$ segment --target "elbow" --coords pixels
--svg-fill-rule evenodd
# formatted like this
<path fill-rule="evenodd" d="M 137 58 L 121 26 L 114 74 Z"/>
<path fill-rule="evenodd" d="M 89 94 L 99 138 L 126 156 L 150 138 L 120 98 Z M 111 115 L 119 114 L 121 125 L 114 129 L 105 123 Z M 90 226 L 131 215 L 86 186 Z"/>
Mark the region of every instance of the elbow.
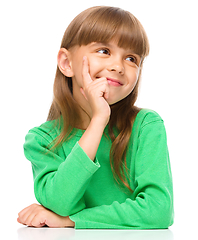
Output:
<path fill-rule="evenodd" d="M 174 213 L 173 204 L 169 202 L 166 203 L 158 205 L 153 213 L 151 211 L 151 222 L 150 220 L 151 228 L 154 229 L 166 229 L 172 225 L 174 221 Z"/>
<path fill-rule="evenodd" d="M 153 229 L 166 229 L 170 227 L 173 224 L 174 220 L 174 206 L 173 195 L 172 191 L 165 190 L 164 189 L 163 194 L 158 194 L 158 197 L 152 198 L 151 203 L 150 201 L 152 211 L 150 211 L 151 216 L 151 224 Z"/>

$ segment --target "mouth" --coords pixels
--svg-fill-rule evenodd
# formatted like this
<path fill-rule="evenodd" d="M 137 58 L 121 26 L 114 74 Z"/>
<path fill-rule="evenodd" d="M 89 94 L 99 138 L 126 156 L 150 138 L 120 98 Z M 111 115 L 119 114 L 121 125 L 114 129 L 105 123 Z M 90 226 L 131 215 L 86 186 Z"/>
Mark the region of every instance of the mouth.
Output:
<path fill-rule="evenodd" d="M 110 85 L 118 87 L 118 86 L 122 86 L 123 85 L 120 81 L 115 79 L 107 78 L 107 80 L 109 84 Z"/>

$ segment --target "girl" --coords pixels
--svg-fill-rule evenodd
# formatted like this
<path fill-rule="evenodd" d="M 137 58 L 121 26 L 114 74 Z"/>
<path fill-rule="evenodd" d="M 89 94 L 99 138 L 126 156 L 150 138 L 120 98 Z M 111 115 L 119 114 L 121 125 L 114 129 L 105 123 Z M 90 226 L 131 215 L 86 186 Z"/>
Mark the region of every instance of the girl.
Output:
<path fill-rule="evenodd" d="M 31 129 L 27 135 L 24 147 L 25 157 L 32 162 L 34 181 L 34 189 L 36 198 L 41 205 L 34 204 L 26 208 L 19 213 L 18 222 L 28 226 L 41 227 L 45 225 L 52 227 L 99 228 L 138 229 L 168 228 L 173 222 L 173 198 L 172 181 L 165 129 L 162 118 L 154 111 L 138 108 L 134 106 L 137 97 L 139 84 L 144 60 L 149 52 L 149 46 L 146 34 L 140 22 L 129 12 L 113 7 L 93 7 L 79 14 L 71 23 L 65 32 L 58 56 L 58 65 L 54 85 L 54 98 L 49 113 L 47 122 L 38 127 Z"/>

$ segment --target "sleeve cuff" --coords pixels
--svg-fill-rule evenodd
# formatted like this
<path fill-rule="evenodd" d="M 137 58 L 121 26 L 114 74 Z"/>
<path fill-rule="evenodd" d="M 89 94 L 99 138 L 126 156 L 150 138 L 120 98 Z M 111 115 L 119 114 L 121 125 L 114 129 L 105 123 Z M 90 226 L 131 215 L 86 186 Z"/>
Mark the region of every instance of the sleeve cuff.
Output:
<path fill-rule="evenodd" d="M 93 173 L 93 171 L 96 171 L 100 166 L 99 162 L 97 158 L 94 159 L 94 161 L 91 160 L 84 151 L 81 147 L 78 142 L 77 142 L 74 147 L 72 151 L 73 152 L 72 155 L 76 157 L 84 169 L 86 169 L 88 172 Z"/>

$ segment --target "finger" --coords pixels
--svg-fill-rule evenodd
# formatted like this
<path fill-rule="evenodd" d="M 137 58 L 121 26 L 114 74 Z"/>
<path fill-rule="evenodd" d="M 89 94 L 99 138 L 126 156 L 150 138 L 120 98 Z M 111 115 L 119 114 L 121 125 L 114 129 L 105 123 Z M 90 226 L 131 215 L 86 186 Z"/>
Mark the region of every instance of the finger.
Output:
<path fill-rule="evenodd" d="M 37 204 L 33 204 L 29 206 L 22 210 L 18 215 L 19 216 L 18 218 L 19 222 L 25 225 L 31 226 L 31 221 L 32 219 L 35 215 L 35 209 L 38 208 L 39 205 Z"/>
<path fill-rule="evenodd" d="M 89 67 L 88 60 L 86 56 L 84 56 L 83 59 L 83 66 L 82 70 L 83 80 L 84 85 L 86 85 L 92 82 L 94 80 L 92 80 L 90 75 L 89 72 Z"/>
<path fill-rule="evenodd" d="M 31 225 L 38 228 L 42 227 L 46 225 L 46 221 L 45 216 L 42 215 L 38 213 L 38 214 L 35 215 L 31 222 Z"/>
<path fill-rule="evenodd" d="M 17 221 L 17 222 L 22 224 L 22 223 L 19 218 L 18 216 Z"/>
<path fill-rule="evenodd" d="M 23 221 L 22 222 L 18 216 L 17 221 L 17 222 L 21 224 L 26 225 Z"/>
<path fill-rule="evenodd" d="M 30 206 L 29 206 L 25 208 L 18 213 L 18 216 L 23 216 L 30 208 Z"/>
<path fill-rule="evenodd" d="M 106 78 L 105 77 L 106 83 L 106 85 L 104 94 L 104 98 L 107 100 L 109 98 L 109 94 L 110 90 L 109 85 Z"/>
<path fill-rule="evenodd" d="M 104 96 L 105 99 L 107 100 L 109 97 L 109 89 L 107 89 L 109 88 L 105 89 Z"/>
<path fill-rule="evenodd" d="M 29 208 L 27 208 L 23 210 L 18 214 L 18 218 L 17 221 L 22 224 L 26 225 L 26 221 L 28 217 L 32 212 L 32 209 L 28 207 Z"/>
<path fill-rule="evenodd" d="M 32 213 L 37 205 L 38 204 L 33 204 L 25 208 L 21 211 L 18 213 L 19 220 L 23 222 L 27 217 L 28 216 Z"/>
<path fill-rule="evenodd" d="M 105 98 L 107 100 L 109 96 L 109 85 L 106 78 L 104 77 L 97 79 L 94 81 L 95 85 L 95 87 L 98 91 L 99 89 L 101 93 L 101 96 Z"/>
<path fill-rule="evenodd" d="M 32 216 L 33 215 L 29 216 L 23 224 L 28 226 L 29 227 L 33 227 L 32 222 L 32 221 L 34 217 L 34 215 Z"/>
<path fill-rule="evenodd" d="M 18 213 L 18 215 L 22 215 L 21 216 L 25 214 L 25 213 L 34 209 L 39 206 L 41 205 L 35 203 L 33 204 L 32 204 L 22 210 Z"/>
<path fill-rule="evenodd" d="M 28 215 L 25 216 L 23 220 L 23 224 L 29 226 L 30 227 L 34 226 L 32 224 L 33 219 L 35 218 L 36 212 L 33 211 L 33 212 Z"/>

